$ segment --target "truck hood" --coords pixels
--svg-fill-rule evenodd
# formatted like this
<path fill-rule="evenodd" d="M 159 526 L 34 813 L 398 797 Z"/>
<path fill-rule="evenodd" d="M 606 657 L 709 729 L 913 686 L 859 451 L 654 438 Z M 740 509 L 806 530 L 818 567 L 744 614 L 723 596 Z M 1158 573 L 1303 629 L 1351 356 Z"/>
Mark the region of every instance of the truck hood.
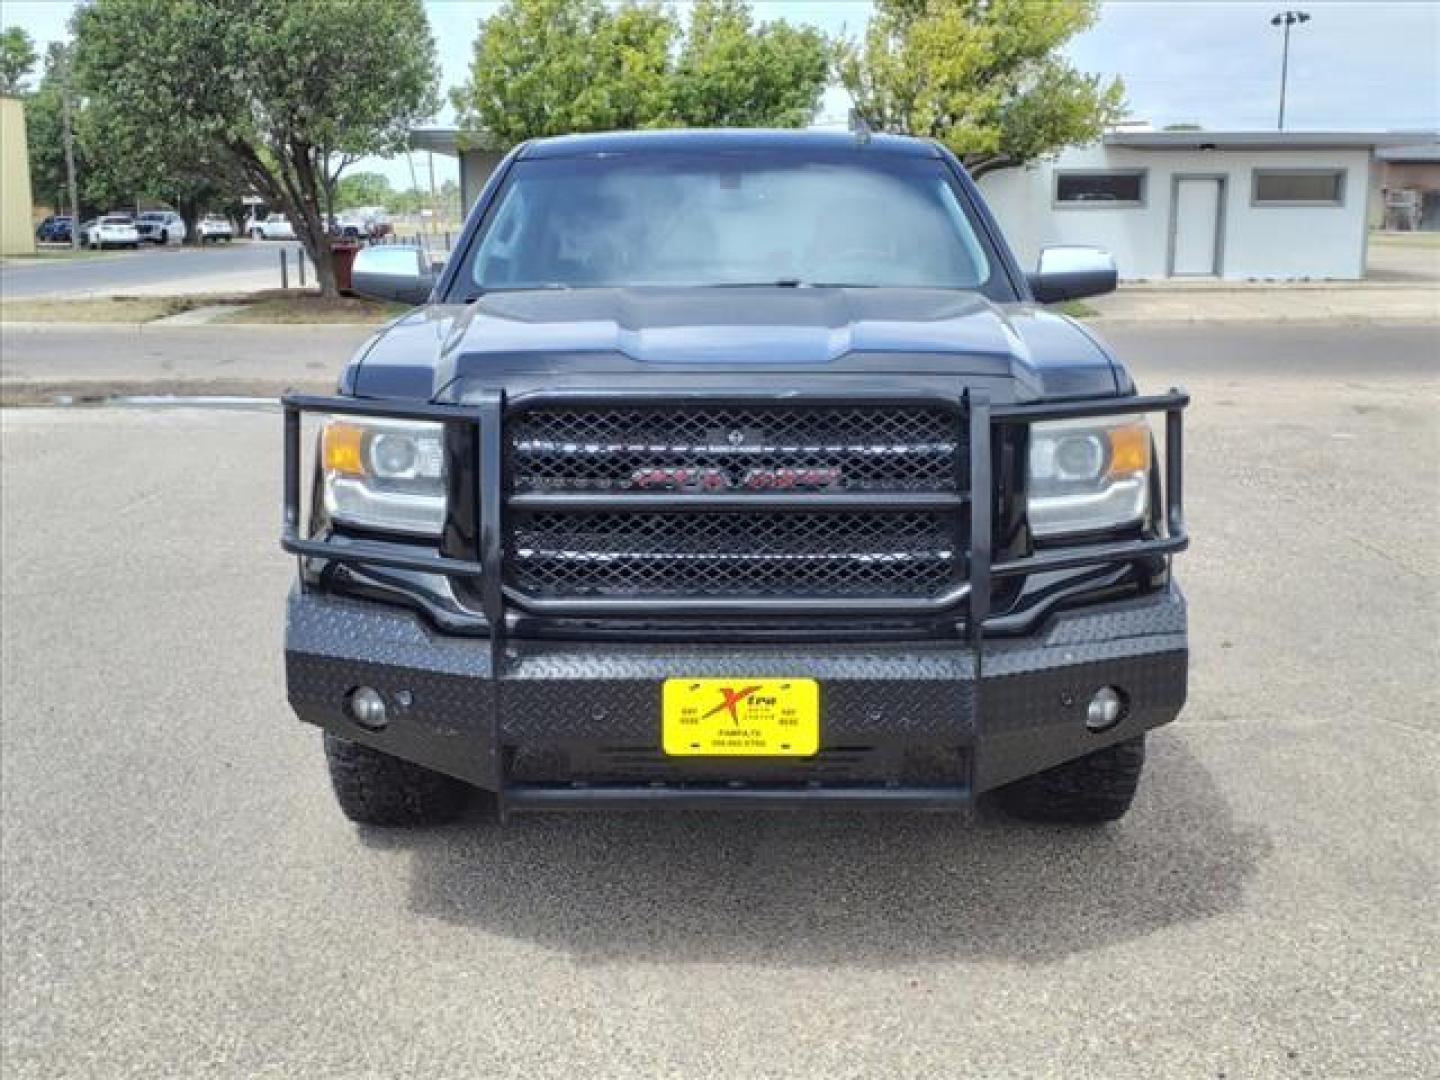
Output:
<path fill-rule="evenodd" d="M 489 294 L 468 305 L 431 305 L 397 320 L 369 342 L 348 377 L 350 391 L 360 396 L 461 400 L 482 387 L 612 386 L 617 379 L 655 375 L 754 377 L 824 373 L 892 377 L 904 374 L 951 381 L 958 376 L 1013 382 L 1015 399 L 1114 394 L 1118 384 L 1111 358 L 1077 323 L 1029 304 L 998 305 L 977 294 L 949 289 L 731 288 L 543 290 Z"/>

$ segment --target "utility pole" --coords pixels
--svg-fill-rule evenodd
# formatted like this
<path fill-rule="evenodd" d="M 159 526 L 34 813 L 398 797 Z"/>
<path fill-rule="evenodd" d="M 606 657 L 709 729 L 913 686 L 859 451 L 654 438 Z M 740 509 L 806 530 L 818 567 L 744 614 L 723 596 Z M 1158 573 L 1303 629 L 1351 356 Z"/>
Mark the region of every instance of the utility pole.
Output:
<path fill-rule="evenodd" d="M 72 250 L 80 249 L 80 210 L 78 202 L 78 188 L 74 160 L 71 112 L 70 49 L 63 45 L 58 45 L 58 58 L 61 66 L 62 122 L 62 138 L 66 164 L 68 189 L 71 205 L 72 224 L 70 232 Z"/>
<path fill-rule="evenodd" d="M 432 229 L 438 230 L 439 224 L 438 202 L 436 194 L 433 151 L 429 151 L 428 156 L 428 162 L 430 197 L 430 201 L 432 212 Z"/>
<path fill-rule="evenodd" d="M 1286 88 L 1288 76 L 1288 57 L 1291 27 L 1298 24 L 1302 24 L 1310 20 L 1310 15 L 1304 12 L 1287 10 L 1272 17 L 1271 26 L 1283 26 L 1282 66 L 1277 130 L 1284 130 L 1286 94 Z"/>

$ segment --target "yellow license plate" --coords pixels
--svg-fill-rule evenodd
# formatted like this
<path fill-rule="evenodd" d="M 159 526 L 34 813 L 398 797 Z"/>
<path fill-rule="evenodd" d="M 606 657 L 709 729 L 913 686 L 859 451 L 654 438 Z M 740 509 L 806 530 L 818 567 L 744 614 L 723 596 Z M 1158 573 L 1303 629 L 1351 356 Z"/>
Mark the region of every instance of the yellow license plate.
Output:
<path fill-rule="evenodd" d="M 662 737 L 664 753 L 675 756 L 811 756 L 819 750 L 819 684 L 813 679 L 679 679 L 665 680 L 662 698 Z"/>

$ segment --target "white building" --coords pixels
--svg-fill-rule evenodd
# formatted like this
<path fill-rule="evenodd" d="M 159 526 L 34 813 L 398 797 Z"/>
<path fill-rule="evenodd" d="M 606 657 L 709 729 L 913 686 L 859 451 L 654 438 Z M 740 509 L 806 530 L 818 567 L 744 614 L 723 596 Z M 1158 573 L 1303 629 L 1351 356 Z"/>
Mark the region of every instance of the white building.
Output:
<path fill-rule="evenodd" d="M 1080 243 L 1106 248 L 1114 257 L 1123 280 L 1210 276 L 1227 279 L 1356 279 L 1364 277 L 1371 162 L 1375 149 L 1416 138 L 1370 133 L 1151 131 L 1117 131 L 1106 135 L 1100 144 L 1063 151 L 1057 158 L 1024 168 L 1005 169 L 982 176 L 979 185 L 1023 265 L 1033 267 L 1041 247 Z"/>

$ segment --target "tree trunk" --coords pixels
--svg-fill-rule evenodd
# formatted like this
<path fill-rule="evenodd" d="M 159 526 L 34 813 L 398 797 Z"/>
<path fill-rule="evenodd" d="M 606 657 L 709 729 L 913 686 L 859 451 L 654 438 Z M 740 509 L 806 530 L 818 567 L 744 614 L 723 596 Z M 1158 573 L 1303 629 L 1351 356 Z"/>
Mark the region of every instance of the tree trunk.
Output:
<path fill-rule="evenodd" d="M 199 233 L 199 204 L 197 199 L 193 197 L 188 198 L 182 197 L 177 199 L 177 207 L 186 228 L 185 243 L 200 246 L 204 245 Z"/>
<path fill-rule="evenodd" d="M 329 232 L 321 205 L 322 184 L 312 156 L 312 148 L 307 145 L 295 144 L 292 149 L 298 210 L 302 217 L 304 242 L 316 272 L 316 279 L 322 296 L 331 299 L 339 297 Z"/>
<path fill-rule="evenodd" d="M 315 269 L 317 283 L 323 296 L 331 298 L 338 298 L 339 294 L 335 272 L 334 259 L 328 236 L 321 245 L 317 257 L 311 258 Z"/>

